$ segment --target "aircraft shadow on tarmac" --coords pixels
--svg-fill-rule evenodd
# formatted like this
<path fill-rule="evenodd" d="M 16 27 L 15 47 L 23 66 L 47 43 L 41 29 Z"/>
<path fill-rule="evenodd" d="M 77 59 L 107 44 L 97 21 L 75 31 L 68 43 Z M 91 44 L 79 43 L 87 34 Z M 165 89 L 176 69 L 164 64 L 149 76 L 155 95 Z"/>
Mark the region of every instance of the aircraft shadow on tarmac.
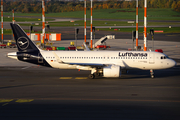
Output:
<path fill-rule="evenodd" d="M 125 74 L 122 74 L 121 79 L 129 79 L 144 78 L 149 78 L 151 79 L 150 75 L 150 71 L 148 70 L 129 70 L 129 72 Z M 158 70 L 154 70 L 154 72 L 155 78 L 153 79 L 159 78 L 163 78 L 172 77 L 180 76 L 179 71 L 180 69 L 172 69 L 174 68 L 170 69 Z"/>
<path fill-rule="evenodd" d="M 61 77 L 73 77 L 71 78 L 80 77 L 87 77 L 90 73 L 90 71 L 85 71 L 71 70 L 59 69 L 55 69 L 43 67 L 30 67 L 26 69 L 18 68 L 1 68 L 0 70 L 1 70 L 6 73 L 2 73 L 2 78 L 10 79 L 13 77 L 18 79 L 22 79 L 27 78 L 25 79 L 35 78 L 39 78 L 39 77 L 43 78 L 47 78 L 51 79 L 51 78 L 55 79 L 59 79 Z M 97 78 L 93 80 L 102 79 L 109 79 L 113 80 L 124 79 L 143 79 L 143 78 L 147 79 L 151 79 L 150 75 L 150 71 L 148 70 L 129 70 L 128 73 L 124 74 L 122 74 L 120 78 L 111 78 L 95 77 Z M 174 78 L 180 78 L 180 64 L 179 66 L 175 66 L 177 67 L 175 68 L 160 70 L 154 70 L 155 79 L 160 78 L 165 78 L 169 77 Z M 10 74 L 11 74 L 11 76 L 7 76 Z M 24 75 L 26 76 L 22 76 L 22 74 Z M 8 87 L 12 87 L 14 86 L 10 86 Z M 88 79 L 91 80 L 93 79 Z"/>
<path fill-rule="evenodd" d="M 150 71 L 148 70 L 139 70 L 135 69 L 137 70 L 129 70 L 128 73 L 124 73 L 126 74 L 122 73 L 120 78 L 111 78 L 95 77 L 97 78 L 93 80 L 100 79 L 115 79 L 113 80 L 122 79 L 132 79 L 143 78 L 152 79 L 150 75 Z M 179 76 L 180 78 L 180 65 L 178 66 L 176 66 L 176 68 L 165 69 L 161 70 L 154 70 L 154 72 L 155 78 L 153 79 L 160 78 L 174 77 L 178 77 Z M 69 76 L 72 77 L 87 77 L 88 75 L 89 73 L 90 75 L 90 71 L 83 71 L 71 70 L 74 72 L 70 72 Z M 62 74 L 59 74 L 61 78 L 62 77 L 67 77 L 65 76 L 63 76 L 63 73 L 62 76 L 61 75 Z M 68 70 L 59 70 L 62 71 L 67 71 L 68 73 Z M 58 72 L 60 73 L 62 72 Z"/>

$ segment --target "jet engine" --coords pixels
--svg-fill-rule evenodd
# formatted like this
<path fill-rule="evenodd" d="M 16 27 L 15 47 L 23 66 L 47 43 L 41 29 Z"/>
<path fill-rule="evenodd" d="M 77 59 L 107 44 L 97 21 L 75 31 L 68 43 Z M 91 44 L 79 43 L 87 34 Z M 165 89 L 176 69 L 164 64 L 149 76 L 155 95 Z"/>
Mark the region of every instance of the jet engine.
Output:
<path fill-rule="evenodd" d="M 103 68 L 103 77 L 120 77 L 121 75 L 121 67 L 116 65 L 110 65 Z"/>

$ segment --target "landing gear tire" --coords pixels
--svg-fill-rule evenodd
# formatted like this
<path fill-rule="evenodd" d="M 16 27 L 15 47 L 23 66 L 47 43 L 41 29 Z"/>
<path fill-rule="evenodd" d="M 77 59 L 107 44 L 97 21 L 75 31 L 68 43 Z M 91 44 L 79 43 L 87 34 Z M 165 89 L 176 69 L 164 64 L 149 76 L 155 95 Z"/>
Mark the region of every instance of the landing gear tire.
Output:
<path fill-rule="evenodd" d="M 94 74 L 90 74 L 89 77 L 90 79 L 94 79 L 95 77 L 95 75 Z"/>
<path fill-rule="evenodd" d="M 154 77 L 154 75 L 151 75 L 152 80 Z"/>
<path fill-rule="evenodd" d="M 150 70 L 151 78 L 153 79 L 154 78 L 154 74 L 153 70 Z"/>

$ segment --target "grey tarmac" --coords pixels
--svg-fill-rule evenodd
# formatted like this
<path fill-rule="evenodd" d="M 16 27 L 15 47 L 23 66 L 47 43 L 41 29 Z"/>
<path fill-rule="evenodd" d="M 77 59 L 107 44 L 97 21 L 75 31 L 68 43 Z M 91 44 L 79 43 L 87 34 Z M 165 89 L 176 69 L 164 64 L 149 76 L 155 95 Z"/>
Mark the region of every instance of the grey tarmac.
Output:
<path fill-rule="evenodd" d="M 38 66 L 24 67 L 26 66 L 16 67 L 0 67 L 0 116 L 1 120 L 18 119 L 64 119 L 101 119 L 105 120 L 114 119 L 112 120 L 121 119 L 125 120 L 132 119 L 138 120 L 143 119 L 149 120 L 156 119 L 167 119 L 175 120 L 180 118 L 179 112 L 180 104 L 180 84 L 179 80 L 180 76 L 180 66 L 169 69 L 155 71 L 155 79 L 150 79 L 149 71 L 135 70 L 131 70 L 128 74 L 124 74 L 119 78 L 104 78 L 90 79 L 86 77 L 91 71 L 64 70 L 49 68 Z"/>

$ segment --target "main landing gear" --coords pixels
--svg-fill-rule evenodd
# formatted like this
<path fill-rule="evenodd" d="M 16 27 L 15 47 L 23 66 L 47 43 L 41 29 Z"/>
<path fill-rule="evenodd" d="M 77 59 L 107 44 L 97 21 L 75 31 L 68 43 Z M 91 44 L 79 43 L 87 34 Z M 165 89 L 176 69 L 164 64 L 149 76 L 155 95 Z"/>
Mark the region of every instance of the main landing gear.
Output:
<path fill-rule="evenodd" d="M 151 78 L 154 78 L 154 73 L 152 69 L 150 71 Z"/>
<path fill-rule="evenodd" d="M 90 79 L 94 79 L 95 78 L 95 74 L 91 74 L 88 76 Z"/>
<path fill-rule="evenodd" d="M 95 77 L 95 73 L 96 75 L 97 70 L 98 69 L 94 68 L 91 70 L 91 74 L 88 76 L 90 79 L 94 79 Z"/>
<path fill-rule="evenodd" d="M 95 68 L 91 70 L 91 74 L 88 76 L 90 79 L 94 79 L 94 78 L 99 76 L 103 76 L 103 72 L 102 68 L 98 67 L 100 68 Z"/>

